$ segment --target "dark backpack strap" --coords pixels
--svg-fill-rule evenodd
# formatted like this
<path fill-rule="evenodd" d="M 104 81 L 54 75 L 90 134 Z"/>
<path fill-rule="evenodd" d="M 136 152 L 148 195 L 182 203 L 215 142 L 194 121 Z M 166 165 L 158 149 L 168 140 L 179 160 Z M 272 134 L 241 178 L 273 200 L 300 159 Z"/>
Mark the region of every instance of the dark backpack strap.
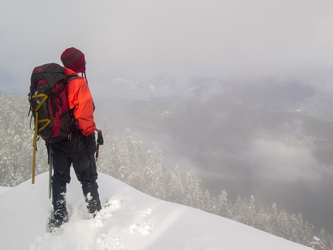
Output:
<path fill-rule="evenodd" d="M 51 102 L 53 113 L 53 117 L 55 117 L 55 113 L 58 109 L 55 104 L 55 100 L 54 102 L 55 98 L 54 90 L 52 88 L 51 91 L 52 94 L 50 100 L 51 98 Z"/>
<path fill-rule="evenodd" d="M 79 78 L 79 77 L 74 75 L 71 75 L 67 76 L 67 77 L 65 81 L 65 85 L 69 83 L 71 80 Z"/>

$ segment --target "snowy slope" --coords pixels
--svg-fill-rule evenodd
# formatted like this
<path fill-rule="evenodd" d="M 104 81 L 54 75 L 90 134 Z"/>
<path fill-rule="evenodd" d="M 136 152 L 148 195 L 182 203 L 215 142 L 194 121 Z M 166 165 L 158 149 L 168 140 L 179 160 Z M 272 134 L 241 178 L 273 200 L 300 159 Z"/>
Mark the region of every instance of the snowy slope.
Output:
<path fill-rule="evenodd" d="M 279 250 L 284 249 L 293 250 L 310 249 L 230 220 L 195 209 L 180 205 L 159 200 L 146 195 L 107 175 L 100 174 L 98 182 L 102 203 L 108 202 L 109 206 L 104 208 L 96 218 L 91 219 L 86 211 L 80 186 L 73 174 L 72 182 L 68 187 L 68 206 L 71 220 L 59 231 L 51 234 L 46 232 L 47 219 L 51 210 L 51 202 L 48 198 L 48 175 L 45 173 L 36 177 L 36 184 L 32 185 L 30 180 L 1 194 L 0 213 L 0 249 L 66 249 L 70 250 L 77 249 L 160 249 L 189 249 L 233 249 Z"/>
<path fill-rule="evenodd" d="M 0 195 L 4 193 L 5 193 L 11 189 L 13 188 L 9 187 L 6 187 L 0 186 Z"/>

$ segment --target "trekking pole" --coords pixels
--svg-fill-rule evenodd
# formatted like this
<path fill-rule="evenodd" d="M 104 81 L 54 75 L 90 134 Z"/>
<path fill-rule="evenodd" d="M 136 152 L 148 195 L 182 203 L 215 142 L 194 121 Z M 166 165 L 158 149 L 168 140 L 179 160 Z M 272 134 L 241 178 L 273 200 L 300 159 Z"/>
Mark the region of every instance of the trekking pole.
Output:
<path fill-rule="evenodd" d="M 36 112 L 35 125 L 35 130 L 33 142 L 34 151 L 33 152 L 33 158 L 32 175 L 32 184 L 36 183 L 35 182 L 35 177 L 36 159 L 37 143 L 37 131 L 38 127 L 37 129 L 38 123 L 38 112 Z"/>
<path fill-rule="evenodd" d="M 49 191 L 48 189 L 49 193 L 48 191 L 49 195 L 49 199 L 51 199 L 52 194 L 51 190 L 52 192 L 52 184 L 51 180 L 52 174 L 52 167 L 53 163 L 52 152 L 51 147 L 52 146 L 48 145 L 48 155 L 49 171 Z"/>

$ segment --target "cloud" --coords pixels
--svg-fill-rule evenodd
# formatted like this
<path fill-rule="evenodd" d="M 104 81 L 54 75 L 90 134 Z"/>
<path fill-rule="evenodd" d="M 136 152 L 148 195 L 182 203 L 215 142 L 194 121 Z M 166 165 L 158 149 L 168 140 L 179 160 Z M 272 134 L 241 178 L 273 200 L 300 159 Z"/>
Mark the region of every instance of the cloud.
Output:
<path fill-rule="evenodd" d="M 310 150 L 299 142 L 294 139 L 294 143 L 290 143 L 286 144 L 279 140 L 257 139 L 252 143 L 250 155 L 255 159 L 257 166 L 255 177 L 268 178 L 284 180 L 298 180 L 311 179 L 316 177 L 315 169 L 318 164 L 317 160 L 312 155 Z"/>
<path fill-rule="evenodd" d="M 83 50 L 86 54 L 90 76 L 97 81 L 101 75 L 129 76 L 134 78 L 163 73 L 229 76 L 293 75 L 316 74 L 332 70 L 333 50 L 332 51 L 333 37 L 331 30 L 333 2 L 328 0 L 318 2 L 310 0 L 275 0 L 271 1 L 257 0 L 238 0 L 234 1 L 218 0 L 203 1 L 199 0 L 188 0 L 157 2 L 152 0 L 134 1 L 58 1 L 54 4 L 38 0 L 28 2 L 19 0 L 15 1 L 8 1 L 3 2 L 0 12 L 0 25 L 2 36 L 0 67 L 4 69 L 22 67 L 22 79 L 29 75 L 32 67 L 49 61 L 60 62 L 59 55 L 66 47 L 75 46 Z"/>
<path fill-rule="evenodd" d="M 169 1 L 162 4 L 151 1 L 146 1 L 135 4 L 118 6 L 118 15 L 112 20 L 111 31 L 119 31 L 115 33 L 111 33 L 110 44 L 114 49 L 117 58 L 124 58 L 114 64 L 117 69 L 122 64 L 128 65 L 131 70 L 138 70 L 148 74 L 157 71 L 165 71 L 207 74 L 218 74 L 223 75 L 285 73 L 298 72 L 305 67 L 309 68 L 319 64 L 324 64 L 333 60 L 326 53 L 332 55 L 330 51 L 332 38 L 330 35 L 328 23 L 332 19 L 328 17 L 327 7 L 333 7 L 327 2 L 318 7 L 318 3 L 310 1 L 235 1 L 231 2 L 223 1 Z"/>

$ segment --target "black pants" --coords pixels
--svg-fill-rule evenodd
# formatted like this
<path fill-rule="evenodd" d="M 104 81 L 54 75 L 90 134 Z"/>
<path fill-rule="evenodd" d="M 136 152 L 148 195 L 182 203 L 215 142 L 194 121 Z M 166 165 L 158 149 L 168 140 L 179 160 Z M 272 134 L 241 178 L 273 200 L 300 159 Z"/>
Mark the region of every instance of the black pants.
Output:
<path fill-rule="evenodd" d="M 66 184 L 70 182 L 71 179 L 70 174 L 70 167 L 72 163 L 76 175 L 82 186 L 84 197 L 86 201 L 89 212 L 93 213 L 100 210 L 100 203 L 98 191 L 97 192 L 98 186 L 96 182 L 97 176 L 96 164 L 94 154 L 88 154 L 86 138 L 82 133 L 77 133 L 72 136 L 71 140 L 67 140 L 51 144 L 54 174 L 52 175 L 53 201 L 54 210 L 66 210 L 66 199 L 64 193 L 66 193 Z"/>

